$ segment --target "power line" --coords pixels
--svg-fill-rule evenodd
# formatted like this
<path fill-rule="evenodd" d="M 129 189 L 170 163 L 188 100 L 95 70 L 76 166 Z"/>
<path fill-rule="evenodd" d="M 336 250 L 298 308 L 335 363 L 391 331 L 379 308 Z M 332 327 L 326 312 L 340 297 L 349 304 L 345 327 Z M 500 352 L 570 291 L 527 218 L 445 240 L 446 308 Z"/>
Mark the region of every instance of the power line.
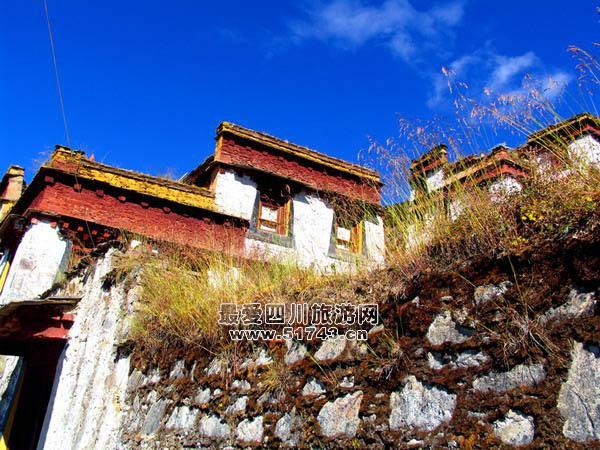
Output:
<path fill-rule="evenodd" d="M 61 84 L 58 67 L 57 59 L 55 49 L 54 42 L 49 14 L 48 9 L 47 0 L 43 0 L 48 31 L 51 48 L 52 57 L 54 69 L 57 88 L 59 100 L 62 116 L 65 134 L 66 141 L 68 146 L 71 147 L 71 142 L 66 113 L 65 110 L 63 94 Z"/>
<path fill-rule="evenodd" d="M 59 100 L 67 145 L 70 149 L 71 145 L 70 136 L 65 108 L 63 95 L 56 54 L 50 19 L 48 9 L 47 0 L 43 0 L 48 32 L 50 43 L 53 63 L 56 82 Z M 92 243 L 92 247 L 95 247 L 93 236 L 88 221 L 83 218 L 88 234 L 89 238 Z M 75 182 L 79 184 L 77 173 L 79 170 L 79 166 L 74 174 Z"/>

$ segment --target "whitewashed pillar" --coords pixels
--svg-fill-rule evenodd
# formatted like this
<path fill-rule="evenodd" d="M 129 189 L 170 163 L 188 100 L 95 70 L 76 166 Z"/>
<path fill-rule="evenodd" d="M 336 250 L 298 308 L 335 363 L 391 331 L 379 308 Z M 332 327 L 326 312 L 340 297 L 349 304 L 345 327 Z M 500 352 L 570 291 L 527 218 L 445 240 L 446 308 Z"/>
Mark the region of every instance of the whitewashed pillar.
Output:
<path fill-rule="evenodd" d="M 16 251 L 4 288 L 0 297 L 0 304 L 5 304 L 14 301 L 29 300 L 37 297 L 52 287 L 58 273 L 65 268 L 70 243 L 61 236 L 57 228 L 46 222 L 40 221 L 31 225 L 24 235 Z"/>

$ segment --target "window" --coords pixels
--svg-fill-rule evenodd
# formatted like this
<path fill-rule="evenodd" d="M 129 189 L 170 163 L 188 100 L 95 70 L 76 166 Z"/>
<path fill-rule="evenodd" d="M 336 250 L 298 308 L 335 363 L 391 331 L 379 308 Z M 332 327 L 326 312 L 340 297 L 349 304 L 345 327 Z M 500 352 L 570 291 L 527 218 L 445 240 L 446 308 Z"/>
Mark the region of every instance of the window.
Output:
<path fill-rule="evenodd" d="M 336 250 L 343 252 L 360 253 L 362 249 L 362 221 L 349 222 L 348 219 L 344 221 L 337 219 L 334 228 L 334 237 Z"/>
<path fill-rule="evenodd" d="M 293 202 L 289 190 L 282 189 L 279 185 L 273 184 L 270 186 L 263 186 L 259 189 L 259 193 L 256 197 L 249 229 L 246 235 L 249 239 L 261 241 L 289 248 L 294 248 L 295 242 L 292 228 L 293 224 Z"/>
<path fill-rule="evenodd" d="M 258 230 L 281 235 L 288 235 L 289 213 L 289 200 L 275 201 L 267 199 L 261 196 L 258 207 L 257 228 Z"/>

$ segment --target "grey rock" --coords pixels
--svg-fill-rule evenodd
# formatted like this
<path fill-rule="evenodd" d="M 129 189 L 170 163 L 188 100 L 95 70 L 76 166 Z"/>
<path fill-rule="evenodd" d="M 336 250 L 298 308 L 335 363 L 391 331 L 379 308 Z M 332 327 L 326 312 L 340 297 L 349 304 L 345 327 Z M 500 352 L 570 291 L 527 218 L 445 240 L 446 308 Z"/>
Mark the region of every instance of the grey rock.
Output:
<path fill-rule="evenodd" d="M 144 421 L 142 428 L 142 435 L 151 435 L 157 432 L 160 426 L 161 421 L 165 413 L 167 405 L 167 401 L 164 399 L 160 399 L 150 407 Z"/>
<path fill-rule="evenodd" d="M 165 426 L 167 428 L 171 429 L 184 430 L 191 431 L 194 427 L 197 418 L 199 414 L 199 410 L 191 408 L 187 406 L 182 406 L 174 409 Z"/>
<path fill-rule="evenodd" d="M 260 406 L 264 404 L 275 404 L 279 401 L 277 397 L 273 392 L 269 391 L 265 391 L 257 400 L 257 404 Z"/>
<path fill-rule="evenodd" d="M 321 409 L 317 417 L 322 435 L 327 438 L 344 437 L 355 437 L 360 421 L 358 416 L 363 395 L 362 391 L 358 391 L 353 394 L 347 394 L 346 396 L 338 398 L 334 401 L 326 403 Z"/>
<path fill-rule="evenodd" d="M 158 383 L 161 379 L 160 372 L 159 368 L 153 368 L 148 374 L 148 384 L 154 384 Z"/>
<path fill-rule="evenodd" d="M 376 419 L 377 419 L 377 415 L 375 414 L 373 414 L 371 415 L 363 418 L 364 422 L 371 424 L 375 423 Z"/>
<path fill-rule="evenodd" d="M 486 362 L 489 361 L 489 356 L 482 352 L 478 352 L 474 350 L 467 350 L 457 355 L 446 355 L 438 352 L 428 353 L 427 357 L 428 359 L 428 364 L 431 369 L 438 371 L 448 367 L 452 369 L 463 368 L 477 367 Z"/>
<path fill-rule="evenodd" d="M 452 314 L 454 318 L 459 324 L 464 325 L 467 320 L 469 320 L 470 316 L 469 310 L 464 307 L 459 309 L 455 308 L 453 309 Z"/>
<path fill-rule="evenodd" d="M 561 386 L 558 399 L 558 410 L 565 421 L 562 430 L 565 437 L 580 442 L 595 440 L 600 440 L 600 347 L 592 345 L 586 345 L 576 342 L 572 351 L 572 360 L 566 381 Z"/>
<path fill-rule="evenodd" d="M 215 399 L 220 397 L 223 393 L 223 391 L 219 388 L 215 388 L 212 394 Z"/>
<path fill-rule="evenodd" d="M 139 388 L 144 385 L 146 381 L 146 378 L 139 369 L 135 369 L 131 374 L 128 379 L 128 384 L 127 388 L 129 392 L 135 391 Z"/>
<path fill-rule="evenodd" d="M 149 404 L 151 403 L 155 403 L 158 399 L 158 392 L 157 392 L 153 390 L 146 396 L 145 402 Z"/>
<path fill-rule="evenodd" d="M 474 296 L 475 304 L 479 305 L 493 300 L 497 300 L 503 298 L 503 295 L 512 287 L 513 283 L 509 281 L 503 281 L 498 286 L 491 284 L 480 286 L 475 289 Z"/>
<path fill-rule="evenodd" d="M 574 289 L 571 289 L 566 302 L 562 305 L 556 308 L 552 308 L 540 317 L 540 323 L 545 324 L 551 321 L 560 321 L 574 318 L 591 316 L 594 312 L 597 302 L 595 292 L 581 293 Z"/>
<path fill-rule="evenodd" d="M 349 394 L 343 397 L 338 398 L 334 401 L 325 403 L 319 412 L 317 417 L 322 435 L 328 438 L 341 437 L 354 437 L 360 423 L 358 416 L 363 395 L 362 391 L 358 391 L 353 394 Z"/>
<path fill-rule="evenodd" d="M 263 416 L 259 416 L 253 419 L 246 419 L 239 423 L 237 427 L 236 434 L 238 441 L 244 444 L 261 444 L 263 437 Z"/>
<path fill-rule="evenodd" d="M 136 394 L 132 405 L 132 412 L 139 414 L 139 413 L 141 406 L 141 400 L 139 394 Z"/>
<path fill-rule="evenodd" d="M 309 397 L 318 396 L 326 392 L 323 386 L 318 380 L 313 377 L 311 377 L 304 386 L 302 390 L 302 396 Z"/>
<path fill-rule="evenodd" d="M 428 365 L 430 369 L 436 370 L 438 371 L 442 369 L 449 364 L 449 358 L 446 358 L 443 354 L 436 352 L 427 354 Z"/>
<path fill-rule="evenodd" d="M 354 376 L 347 376 L 349 377 L 344 377 L 342 381 L 339 385 L 340 388 L 348 389 L 354 387 Z"/>
<path fill-rule="evenodd" d="M 242 364 L 240 365 L 240 369 L 244 370 L 247 369 L 253 370 L 267 366 L 273 363 L 272 357 L 268 354 L 266 350 L 261 348 L 257 354 L 256 358 L 246 358 Z"/>
<path fill-rule="evenodd" d="M 245 392 L 250 391 L 251 387 L 250 383 L 246 380 L 234 380 L 231 386 L 232 390 L 241 391 L 241 392 Z"/>
<path fill-rule="evenodd" d="M 208 416 L 205 415 L 201 418 L 199 426 L 199 432 L 201 436 L 206 437 L 211 439 L 220 440 L 229 438 L 231 434 L 231 429 L 227 423 L 221 421 L 219 417 L 214 415 Z"/>
<path fill-rule="evenodd" d="M 272 358 L 267 352 L 265 349 L 261 349 L 255 361 L 254 362 L 254 368 L 261 368 L 269 365 L 273 363 L 273 359 Z M 262 417 L 261 419 L 261 424 L 262 422 Z"/>
<path fill-rule="evenodd" d="M 275 428 L 275 436 L 282 441 L 282 445 L 286 447 L 297 447 L 301 438 L 301 430 L 302 420 L 296 413 L 296 408 L 294 407 L 291 412 L 283 415 L 277 422 Z"/>
<path fill-rule="evenodd" d="M 457 368 L 462 368 L 477 367 L 489 361 L 490 360 L 489 356 L 482 352 L 478 352 L 474 350 L 467 350 L 467 351 L 460 353 L 454 362 Z"/>
<path fill-rule="evenodd" d="M 544 368 L 541 364 L 535 364 L 531 365 L 518 365 L 509 371 L 500 373 L 494 372 L 478 378 L 473 381 L 473 387 L 476 391 L 485 392 L 493 391 L 498 392 L 503 392 L 514 389 L 520 386 L 533 386 L 543 381 L 546 375 Z"/>
<path fill-rule="evenodd" d="M 437 346 L 448 342 L 454 344 L 459 344 L 465 342 L 468 338 L 474 334 L 474 331 L 468 328 L 456 324 L 453 320 L 449 311 L 445 311 L 434 319 L 429 328 L 426 336 L 431 345 Z"/>
<path fill-rule="evenodd" d="M 284 359 L 285 363 L 290 366 L 297 364 L 302 361 L 307 357 L 308 353 L 306 347 L 301 343 L 295 340 L 286 340 L 286 344 L 287 350 Z"/>
<path fill-rule="evenodd" d="M 246 408 L 248 403 L 248 396 L 243 396 L 239 398 L 225 409 L 225 414 L 229 416 L 239 415 L 245 413 Z"/>
<path fill-rule="evenodd" d="M 206 389 L 199 388 L 195 397 L 194 398 L 194 402 L 198 405 L 203 406 L 207 405 L 210 401 L 211 397 L 211 392 L 210 388 L 204 388 Z"/>
<path fill-rule="evenodd" d="M 137 393 L 133 402 L 132 407 L 129 412 L 127 421 L 129 429 L 134 433 L 138 431 L 140 426 L 141 418 L 143 417 L 142 412 L 142 406 L 140 397 Z"/>
<path fill-rule="evenodd" d="M 171 371 L 169 377 L 172 379 L 176 379 L 183 378 L 185 375 L 185 361 L 183 360 L 178 360 Z"/>
<path fill-rule="evenodd" d="M 240 366 L 241 371 L 242 370 L 244 370 L 248 369 L 253 365 L 254 361 L 253 359 L 248 357 L 247 359 L 246 357 Z"/>
<path fill-rule="evenodd" d="M 328 338 L 322 343 L 320 347 L 317 351 L 314 356 L 316 360 L 320 363 L 328 363 L 333 362 L 341 358 L 344 354 L 346 350 L 348 344 L 348 340 L 346 340 L 345 336 L 337 336 L 334 338 Z"/>
<path fill-rule="evenodd" d="M 515 446 L 521 446 L 530 444 L 534 440 L 535 429 L 533 417 L 525 415 L 517 411 L 510 410 L 506 415 L 504 419 L 494 422 L 493 427 L 494 434 L 505 444 Z"/>
<path fill-rule="evenodd" d="M 382 422 L 384 423 L 376 424 L 374 428 L 376 432 L 384 432 L 388 431 L 388 423 L 386 422 Z"/>
<path fill-rule="evenodd" d="M 226 366 L 226 363 L 219 357 L 215 357 L 211 362 L 208 367 L 204 369 L 205 372 L 207 376 L 215 376 L 221 374 Z"/>
<path fill-rule="evenodd" d="M 275 429 L 275 436 L 282 441 L 286 441 L 290 439 L 291 435 L 292 418 L 291 414 L 287 413 L 277 421 Z"/>
<path fill-rule="evenodd" d="M 390 430 L 409 429 L 416 429 L 428 431 L 432 431 L 440 425 L 451 420 L 456 404 L 456 395 L 434 386 L 425 386 L 412 375 L 405 378 L 405 384 L 401 392 L 393 392 L 390 397 L 390 405 L 391 413 L 389 419 Z"/>

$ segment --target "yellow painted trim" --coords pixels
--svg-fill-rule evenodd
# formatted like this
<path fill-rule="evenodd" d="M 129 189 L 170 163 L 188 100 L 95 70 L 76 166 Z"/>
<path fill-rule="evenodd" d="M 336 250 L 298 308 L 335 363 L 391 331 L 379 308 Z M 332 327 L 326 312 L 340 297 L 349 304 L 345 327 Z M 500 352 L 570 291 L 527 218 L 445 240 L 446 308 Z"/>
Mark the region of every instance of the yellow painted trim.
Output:
<path fill-rule="evenodd" d="M 285 236 L 289 235 L 290 225 L 291 207 L 291 203 L 292 201 L 290 197 L 285 204 L 283 213 L 284 215 L 283 231 L 284 231 L 283 235 Z"/>
<path fill-rule="evenodd" d="M 290 197 L 283 205 L 278 207 L 278 218 L 277 222 L 266 220 L 262 218 L 262 213 L 264 202 L 259 198 L 257 217 L 257 227 L 262 231 L 271 232 L 260 228 L 261 222 L 266 222 L 275 224 L 275 227 L 277 230 L 276 234 L 283 236 L 288 236 L 290 229 L 291 203 L 292 201 Z"/>
<path fill-rule="evenodd" d="M 222 135 L 219 135 L 216 142 L 214 159 L 216 160 L 220 160 L 222 149 L 223 139 Z"/>
<path fill-rule="evenodd" d="M 4 265 L 0 270 L 1 270 L 0 275 L 0 293 L 1 293 L 4 287 L 6 280 L 7 279 L 10 267 L 10 261 L 11 260 L 7 259 Z"/>
<path fill-rule="evenodd" d="M 114 168 L 89 161 L 81 155 L 66 150 L 58 150 L 53 154 L 52 162 L 64 162 L 77 165 L 77 169 L 74 173 L 76 177 L 105 183 L 117 188 L 124 189 L 194 207 L 217 211 L 213 195 L 203 188 L 160 179 L 123 170 Z"/>
<path fill-rule="evenodd" d="M 340 250 L 337 246 L 338 241 L 337 236 L 338 228 L 339 226 L 337 222 L 334 225 L 334 234 L 333 238 L 336 243 L 336 251 L 342 251 L 347 253 L 358 254 L 362 254 L 363 244 L 363 226 L 364 220 L 361 220 L 351 227 L 350 228 L 351 234 L 349 244 L 349 250 Z"/>
<path fill-rule="evenodd" d="M 356 224 L 355 227 L 355 232 L 356 234 L 353 252 L 357 254 L 361 254 L 362 253 L 363 245 L 363 225 L 364 221 L 362 220 Z"/>
<path fill-rule="evenodd" d="M 214 202 L 213 198 L 200 194 L 182 191 L 163 186 L 153 183 L 128 178 L 118 175 L 109 173 L 99 170 L 82 167 L 77 175 L 81 177 L 96 181 L 103 182 L 119 188 L 130 190 L 148 195 L 166 199 L 174 202 L 202 208 L 214 209 Z"/>
<path fill-rule="evenodd" d="M 368 179 L 376 183 L 380 183 L 380 177 L 375 171 L 335 158 L 329 156 L 311 149 L 287 142 L 266 134 L 247 129 L 243 127 L 227 122 L 223 122 L 216 131 L 220 137 L 222 132 L 228 132 L 237 136 L 254 141 L 289 154 L 303 158 L 359 177 Z M 215 160 L 220 159 L 215 156 Z"/>
<path fill-rule="evenodd" d="M 0 222 L 7 216 L 8 216 L 12 208 L 16 202 L 14 201 L 6 201 L 0 205 Z"/>

